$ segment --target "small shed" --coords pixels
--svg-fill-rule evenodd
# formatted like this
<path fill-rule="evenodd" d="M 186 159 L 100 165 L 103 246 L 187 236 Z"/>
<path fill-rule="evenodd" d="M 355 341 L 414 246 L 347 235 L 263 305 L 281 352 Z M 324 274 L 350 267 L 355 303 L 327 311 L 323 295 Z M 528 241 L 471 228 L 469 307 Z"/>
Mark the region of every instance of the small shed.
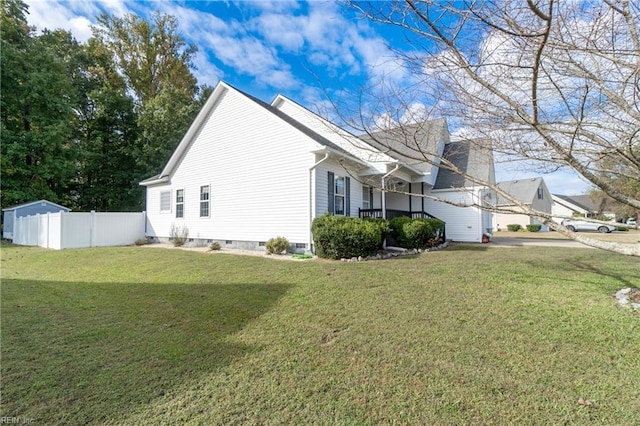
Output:
<path fill-rule="evenodd" d="M 39 214 L 54 213 L 62 211 L 70 213 L 71 209 L 46 200 L 40 200 L 17 205 L 3 209 L 3 232 L 2 237 L 6 239 L 13 239 L 14 224 L 17 218 Z"/>

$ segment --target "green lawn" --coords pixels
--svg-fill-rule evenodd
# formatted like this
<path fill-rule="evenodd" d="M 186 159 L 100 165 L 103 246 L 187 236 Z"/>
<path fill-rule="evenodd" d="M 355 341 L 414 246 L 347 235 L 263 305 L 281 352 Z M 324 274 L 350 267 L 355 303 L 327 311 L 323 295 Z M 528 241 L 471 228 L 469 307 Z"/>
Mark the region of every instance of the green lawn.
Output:
<path fill-rule="evenodd" d="M 55 251 L 33 248 L 2 246 L 1 342 L 2 398 L 0 415 L 33 419 L 33 424 L 430 424 L 576 424 L 637 425 L 640 420 L 640 314 L 617 307 L 613 295 L 619 288 L 640 286 L 640 264 L 637 259 L 588 249 L 456 247 L 415 257 L 376 262 L 280 261 L 267 258 L 133 247 Z"/>

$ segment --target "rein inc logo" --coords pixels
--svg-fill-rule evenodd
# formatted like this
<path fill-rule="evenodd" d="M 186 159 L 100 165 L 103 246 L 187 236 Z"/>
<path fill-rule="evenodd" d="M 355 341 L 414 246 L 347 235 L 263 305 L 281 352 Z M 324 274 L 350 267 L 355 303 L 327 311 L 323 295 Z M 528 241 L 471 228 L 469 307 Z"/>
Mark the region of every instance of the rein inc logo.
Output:
<path fill-rule="evenodd" d="M 1 417 L 0 418 L 0 424 L 35 424 L 34 419 L 23 417 L 19 417 L 3 416 Z"/>

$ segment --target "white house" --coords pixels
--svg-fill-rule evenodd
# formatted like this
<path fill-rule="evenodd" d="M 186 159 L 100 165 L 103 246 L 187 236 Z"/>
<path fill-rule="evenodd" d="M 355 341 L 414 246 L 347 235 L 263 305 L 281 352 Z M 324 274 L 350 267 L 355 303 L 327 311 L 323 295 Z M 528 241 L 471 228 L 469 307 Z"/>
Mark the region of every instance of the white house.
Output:
<path fill-rule="evenodd" d="M 487 226 L 486 215 L 473 207 L 460 214 L 461 208 L 416 197 L 388 192 L 390 188 L 406 188 L 417 194 L 429 194 L 438 183 L 438 167 L 404 161 L 401 155 L 391 155 L 325 120 L 280 94 L 270 105 L 220 81 L 194 121 L 161 173 L 140 183 L 146 187 L 147 236 L 159 239 L 169 239 L 172 228 L 188 228 L 190 239 L 202 244 L 217 241 L 223 246 L 257 249 L 272 237 L 284 236 L 300 251 L 312 250 L 311 221 L 324 213 L 366 217 L 404 214 L 416 217 L 435 216 L 446 222 L 447 237 L 459 241 L 480 241 Z M 419 136 L 443 153 L 450 144 L 444 119 L 416 127 L 413 137 Z M 464 188 L 444 182 L 440 190 L 454 197 L 464 198 Z M 379 191 L 373 187 L 384 187 L 387 191 Z M 477 196 L 482 188 L 473 188 Z"/>
<path fill-rule="evenodd" d="M 577 195 L 571 196 L 552 194 L 552 213 L 556 222 L 560 223 L 564 217 L 596 217 L 601 215 L 611 220 L 616 218 L 616 213 L 608 209 L 609 205 L 614 200 L 603 198 L 595 201 L 588 195 Z"/>
<path fill-rule="evenodd" d="M 536 211 L 551 214 L 552 210 L 552 196 L 547 187 L 542 177 L 500 182 L 496 185 L 505 191 L 519 201 Z M 493 225 L 494 229 L 503 231 L 507 230 L 507 225 L 512 224 L 519 224 L 523 229 L 527 225 L 538 224 L 542 225 L 541 231 L 548 231 L 548 227 L 541 224 L 540 222 L 525 214 L 495 213 L 493 216 Z M 511 201 L 499 196 L 498 198 L 497 207 L 501 207 L 519 210 Z"/>

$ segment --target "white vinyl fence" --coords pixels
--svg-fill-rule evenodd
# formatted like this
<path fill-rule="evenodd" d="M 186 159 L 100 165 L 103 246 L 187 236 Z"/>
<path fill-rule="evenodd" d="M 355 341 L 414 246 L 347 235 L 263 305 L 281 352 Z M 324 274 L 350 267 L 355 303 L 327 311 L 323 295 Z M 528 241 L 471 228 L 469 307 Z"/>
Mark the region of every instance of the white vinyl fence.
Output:
<path fill-rule="evenodd" d="M 55 249 L 131 245 L 137 240 L 145 237 L 146 212 L 136 212 L 132 213 L 122 212 L 98 213 L 92 211 L 88 213 L 68 212 L 49 213 L 17 218 L 14 224 L 13 243 L 20 245 L 37 246 Z"/>

